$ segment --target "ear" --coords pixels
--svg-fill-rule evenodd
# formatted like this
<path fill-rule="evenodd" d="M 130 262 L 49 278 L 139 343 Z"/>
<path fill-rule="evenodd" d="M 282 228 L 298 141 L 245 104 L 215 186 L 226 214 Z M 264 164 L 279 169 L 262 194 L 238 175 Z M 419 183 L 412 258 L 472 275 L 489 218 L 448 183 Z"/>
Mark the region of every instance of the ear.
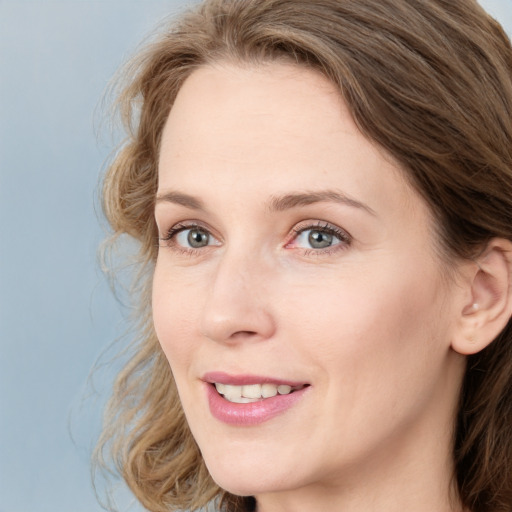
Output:
<path fill-rule="evenodd" d="M 454 350 L 460 354 L 469 355 L 479 352 L 492 342 L 506 326 L 512 314 L 512 242 L 497 238 L 491 240 L 484 250 L 464 276 L 463 283 L 466 292 L 459 318 L 458 327 L 453 337 L 451 345 Z"/>

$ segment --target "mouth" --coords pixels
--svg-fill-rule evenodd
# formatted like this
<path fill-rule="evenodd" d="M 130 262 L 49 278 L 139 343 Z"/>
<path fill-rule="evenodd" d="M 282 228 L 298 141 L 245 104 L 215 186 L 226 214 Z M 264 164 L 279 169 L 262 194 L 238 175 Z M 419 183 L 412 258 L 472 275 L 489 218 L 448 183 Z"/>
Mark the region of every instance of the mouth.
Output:
<path fill-rule="evenodd" d="M 236 385 L 217 382 L 210 383 L 224 399 L 232 403 L 244 404 L 257 402 L 280 395 L 289 395 L 308 386 L 308 384 L 302 384 L 294 386 L 286 384 L 268 383 L 269 382 L 241 385 Z"/>
<path fill-rule="evenodd" d="M 212 372 L 203 376 L 203 381 L 206 387 L 209 408 L 212 415 L 218 420 L 229 425 L 242 427 L 253 426 L 266 422 L 277 416 L 285 413 L 301 402 L 309 387 L 310 383 L 289 381 L 251 375 L 231 375 L 221 372 Z"/>
<path fill-rule="evenodd" d="M 263 423 L 293 408 L 303 399 L 312 384 L 302 381 L 283 380 L 276 378 L 253 375 L 232 375 L 221 372 L 208 372 L 202 379 L 206 387 L 209 407 L 212 415 L 217 419 L 230 425 L 247 426 Z"/>

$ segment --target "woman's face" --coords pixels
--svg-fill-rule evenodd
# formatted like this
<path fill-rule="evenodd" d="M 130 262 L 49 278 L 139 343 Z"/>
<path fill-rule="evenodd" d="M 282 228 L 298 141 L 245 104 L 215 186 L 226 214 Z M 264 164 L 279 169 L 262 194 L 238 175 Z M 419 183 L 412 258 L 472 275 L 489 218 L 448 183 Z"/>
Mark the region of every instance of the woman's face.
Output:
<path fill-rule="evenodd" d="M 216 483 L 233 493 L 272 496 L 290 491 L 322 489 L 359 482 L 402 471 L 406 482 L 415 473 L 425 474 L 438 467 L 450 469 L 447 459 L 463 361 L 449 348 L 461 291 L 443 272 L 429 210 L 418 194 L 406 183 L 396 162 L 360 134 L 334 87 L 314 71 L 280 63 L 256 67 L 223 65 L 200 68 L 185 82 L 172 109 L 162 137 L 156 217 L 161 240 L 154 278 L 153 307 L 156 332 L 171 366 L 190 427 Z"/>

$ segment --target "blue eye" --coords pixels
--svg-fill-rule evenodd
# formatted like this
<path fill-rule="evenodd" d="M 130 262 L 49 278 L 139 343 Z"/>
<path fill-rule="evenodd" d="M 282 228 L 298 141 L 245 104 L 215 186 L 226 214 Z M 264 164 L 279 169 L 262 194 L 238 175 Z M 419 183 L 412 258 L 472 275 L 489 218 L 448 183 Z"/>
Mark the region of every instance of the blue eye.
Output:
<path fill-rule="evenodd" d="M 286 246 L 292 248 L 299 248 L 318 253 L 329 253 L 331 248 L 336 250 L 345 248 L 351 244 L 352 238 L 347 232 L 335 226 L 328 223 L 317 221 L 312 225 L 311 221 L 304 221 L 293 229 L 294 235 L 293 240 Z"/>
<path fill-rule="evenodd" d="M 165 243 L 168 247 L 186 251 L 191 251 L 198 250 L 213 245 L 219 245 L 219 243 L 211 234 L 207 229 L 197 225 L 191 225 L 177 224 L 170 229 L 165 237 L 159 239 L 160 241 Z"/>
<path fill-rule="evenodd" d="M 195 227 L 196 228 L 183 229 L 176 234 L 175 238 L 177 243 L 182 246 L 191 248 L 196 249 L 210 245 L 210 234 L 203 229 Z"/>
<path fill-rule="evenodd" d="M 297 246 L 316 249 L 324 249 L 339 244 L 342 240 L 333 233 L 325 229 L 314 229 L 310 228 L 302 231 L 297 235 L 296 242 Z"/>

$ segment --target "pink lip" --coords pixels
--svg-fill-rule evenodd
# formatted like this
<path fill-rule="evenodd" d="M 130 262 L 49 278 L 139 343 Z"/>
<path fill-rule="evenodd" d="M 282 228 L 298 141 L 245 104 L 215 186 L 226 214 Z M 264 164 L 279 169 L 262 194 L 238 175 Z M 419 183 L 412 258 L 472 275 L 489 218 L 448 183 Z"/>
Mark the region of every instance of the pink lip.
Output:
<path fill-rule="evenodd" d="M 309 386 L 303 388 L 286 395 L 279 395 L 254 402 L 242 404 L 229 402 L 218 393 L 212 382 L 235 385 L 246 385 L 260 383 L 286 384 L 293 387 L 305 384 L 301 383 L 251 376 L 232 376 L 222 373 L 213 372 L 204 376 L 205 385 L 210 411 L 215 418 L 229 425 L 246 426 L 261 424 L 290 409 L 304 396 Z"/>
<path fill-rule="evenodd" d="M 208 383 L 219 383 L 231 385 L 236 385 L 240 386 L 245 385 L 270 383 L 278 385 L 288 385 L 292 387 L 298 387 L 306 384 L 305 382 L 291 381 L 262 376 L 252 375 L 232 375 L 222 372 L 207 372 L 202 378 L 202 380 Z"/>

